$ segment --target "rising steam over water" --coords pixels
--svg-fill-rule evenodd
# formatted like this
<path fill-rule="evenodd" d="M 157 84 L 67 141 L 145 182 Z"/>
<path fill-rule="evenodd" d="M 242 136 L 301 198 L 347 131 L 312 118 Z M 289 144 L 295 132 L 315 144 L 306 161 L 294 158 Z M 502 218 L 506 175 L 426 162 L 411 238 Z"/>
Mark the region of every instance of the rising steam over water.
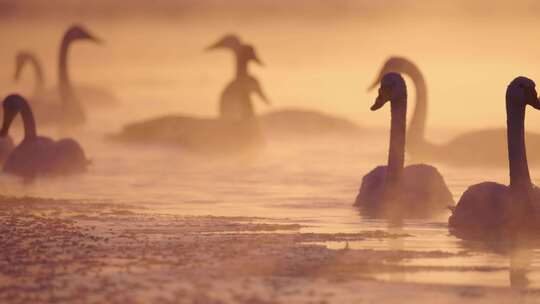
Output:
<path fill-rule="evenodd" d="M 504 93 L 508 82 L 518 74 L 540 80 L 537 38 L 540 31 L 537 1 L 525 1 L 520 5 L 503 1 L 461 1 L 443 4 L 426 1 L 382 1 L 301 1 L 277 3 L 273 1 L 163 1 L 147 7 L 142 0 L 132 2 L 128 13 L 124 9 L 125 1 L 94 1 L 90 8 L 85 1 L 52 1 L 0 1 L 0 94 L 16 91 L 31 94 L 33 82 L 29 72 L 18 85 L 12 81 L 15 53 L 21 49 L 34 49 L 45 65 L 47 85 L 56 83 L 57 48 L 63 30 L 72 22 L 83 23 L 106 42 L 102 47 L 79 42 L 71 48 L 70 71 L 75 81 L 97 85 L 114 90 L 123 102 L 120 107 L 91 110 L 87 126 L 61 133 L 55 129 L 39 128 L 41 133 L 53 136 L 72 136 L 78 138 L 93 163 L 88 173 L 77 177 L 44 179 L 28 185 L 13 177 L 0 176 L 0 188 L 3 194 L 106 201 L 116 203 L 140 204 L 160 212 L 197 215 L 259 216 L 291 219 L 311 226 L 306 231 L 331 232 L 353 232 L 365 229 L 387 229 L 383 222 L 362 220 L 352 205 L 363 175 L 375 166 L 386 162 L 388 118 L 387 110 L 374 113 L 368 111 L 375 94 L 365 92 L 383 61 L 390 55 L 404 55 L 416 61 L 425 74 L 430 98 L 428 136 L 435 141 L 443 141 L 464 130 L 505 125 Z M 254 157 L 223 160 L 208 160 L 177 147 L 120 144 L 105 140 L 106 135 L 118 132 L 125 123 L 174 112 L 208 117 L 216 115 L 218 95 L 233 74 L 232 56 L 225 52 L 206 53 L 204 48 L 226 32 L 236 32 L 255 46 L 265 66 L 250 69 L 259 79 L 273 103 L 272 108 L 257 102 L 256 109 L 260 114 L 282 107 L 300 107 L 323 111 L 350 119 L 368 130 L 366 136 L 339 138 L 279 139 L 269 140 L 265 151 Z M 462 250 L 460 241 L 448 235 L 445 216 L 431 221 L 412 221 L 404 229 L 417 237 L 402 244 L 408 250 Z M 466 169 L 438 166 L 456 201 L 467 186 L 487 179 L 507 183 L 507 169 Z M 487 285 L 507 285 L 507 274 L 474 272 L 460 276 Z M 509 262 L 503 257 L 482 253 L 467 261 L 489 266 Z M 529 113 L 527 119 L 527 129 L 539 132 L 538 113 Z M 436 281 L 456 283 L 456 273 L 436 274 Z M 532 277 L 535 284 L 540 284 L 540 274 L 535 266 L 539 261 L 535 250 Z M 351 245 L 375 248 L 388 245 L 379 241 Z M 533 178 L 540 184 L 540 168 L 531 168 Z M 416 275 L 410 281 L 423 281 L 426 276 Z M 414 96 L 413 86 L 409 85 L 410 105 Z"/>

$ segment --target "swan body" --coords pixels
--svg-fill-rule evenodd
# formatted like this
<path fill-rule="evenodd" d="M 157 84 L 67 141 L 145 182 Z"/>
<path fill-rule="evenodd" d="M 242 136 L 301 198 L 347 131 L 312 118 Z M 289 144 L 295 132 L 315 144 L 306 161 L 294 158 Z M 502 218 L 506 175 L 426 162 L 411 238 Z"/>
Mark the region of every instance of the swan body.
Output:
<path fill-rule="evenodd" d="M 416 106 L 408 130 L 407 151 L 415 161 L 425 161 L 445 163 L 456 166 L 473 167 L 498 167 L 505 166 L 509 163 L 506 154 L 506 131 L 502 128 L 472 131 L 457 136 L 444 144 L 434 144 L 425 139 L 425 132 L 428 106 L 427 87 L 425 80 L 419 68 L 411 61 L 402 57 L 391 57 L 385 63 L 370 89 L 374 87 L 385 73 L 392 72 L 401 73 L 408 76 L 413 80 L 416 90 Z M 528 148 L 531 153 L 530 163 L 540 164 L 540 134 L 528 132 L 525 135 L 529 144 Z"/>
<path fill-rule="evenodd" d="M 26 66 L 30 66 L 34 69 L 35 79 L 34 94 L 30 101 L 34 100 L 44 102 L 55 104 L 58 104 L 61 96 L 57 88 L 53 88 L 45 89 L 45 83 L 42 65 L 36 55 L 30 52 L 22 51 L 16 55 L 16 69 L 14 78 L 16 81 L 20 79 L 22 72 Z M 94 106 L 99 107 L 117 105 L 119 101 L 116 95 L 109 91 L 99 87 L 87 85 L 74 85 L 73 89 L 82 102 L 86 106 Z"/>
<path fill-rule="evenodd" d="M 356 135 L 362 131 L 360 127 L 352 121 L 317 111 L 289 108 L 278 110 L 267 113 L 260 116 L 261 126 L 265 134 L 272 134 L 282 136 L 286 136 L 290 135 L 297 136 L 310 136 L 333 135 L 339 136 L 348 135 Z"/>
<path fill-rule="evenodd" d="M 14 144 L 13 139 L 9 136 L 7 136 L 3 138 L 0 138 L 0 164 L 3 164 L 6 160 L 14 148 Z"/>
<path fill-rule="evenodd" d="M 5 137 L 15 116 L 20 112 L 22 116 L 25 132 L 24 138 L 21 143 L 14 148 L 7 158 L 4 164 L 4 172 L 25 177 L 33 177 L 41 175 L 58 175 L 78 173 L 85 171 L 88 163 L 83 150 L 79 144 L 73 139 L 64 139 L 56 141 L 49 138 L 37 135 L 35 121 L 30 107 L 27 101 L 21 95 L 10 95 L 3 101 L 4 113 L 4 120 L 2 128 L 0 132 L 0 137 Z"/>
<path fill-rule="evenodd" d="M 382 107 L 386 102 L 390 101 L 392 118 L 390 137 L 390 146 L 387 166 L 378 166 L 363 178 L 354 206 L 361 208 L 363 213 L 370 216 L 397 217 L 403 218 L 426 217 L 441 212 L 454 203 L 452 196 L 441 174 L 433 166 L 422 164 L 404 167 L 407 97 L 405 82 L 398 73 L 387 73 L 382 77 L 379 95 L 371 109 L 376 110 Z"/>
<path fill-rule="evenodd" d="M 363 208 L 367 215 L 377 216 L 383 209 L 385 212 L 392 213 L 397 209 L 401 216 L 408 217 L 426 217 L 445 209 L 454 203 L 452 196 L 445 183 L 444 179 L 440 173 L 435 167 L 424 164 L 417 164 L 404 167 L 403 172 L 403 177 L 398 199 L 400 206 L 394 206 L 390 205 L 384 206 L 380 205 L 384 200 L 385 178 L 387 174 L 388 166 L 379 166 L 374 169 L 363 177 L 360 189 L 356 199 L 356 205 Z"/>
<path fill-rule="evenodd" d="M 540 105 L 533 80 L 523 77 L 518 77 L 512 81 L 508 87 L 506 97 L 507 119 L 507 144 L 508 162 L 510 170 L 510 185 L 508 186 L 492 182 L 485 182 L 471 186 L 464 192 L 457 204 L 449 220 L 450 229 L 459 236 L 492 234 L 497 231 L 510 231 L 521 228 L 540 228 L 537 222 L 540 218 L 540 190 L 532 184 L 528 167 L 525 143 L 524 121 L 526 105 L 529 105 L 536 109 L 540 109 Z"/>
<path fill-rule="evenodd" d="M 194 117 L 183 115 L 170 115 L 132 124 L 126 125 L 118 135 L 113 136 L 114 139 L 125 142 L 163 144 L 174 144 L 179 145 L 188 150 L 194 152 L 209 154 L 226 154 L 246 150 L 250 150 L 262 144 L 262 139 L 257 120 L 226 120 L 211 118 Z"/>
<path fill-rule="evenodd" d="M 194 117 L 186 115 L 170 115 L 129 124 L 123 127 L 120 133 L 111 137 L 117 140 L 125 142 L 141 143 L 180 144 L 191 142 L 190 146 L 196 150 L 198 138 L 220 137 L 229 139 L 224 141 L 223 146 L 239 145 L 239 147 L 259 142 L 262 135 L 270 135 L 281 138 L 289 136 L 303 136 L 340 135 L 351 135 L 360 133 L 362 129 L 352 122 L 325 114 L 313 111 L 290 109 L 284 109 L 261 115 L 258 120 L 252 120 L 243 123 L 239 120 L 225 120 L 213 118 Z M 248 125 L 247 129 L 242 130 L 241 125 Z M 236 134 L 244 133 L 244 136 L 232 136 Z M 233 133 L 229 131 L 234 129 L 239 129 Z M 231 148 L 225 150 L 232 150 Z"/>
<path fill-rule="evenodd" d="M 226 119 L 238 120 L 247 119 L 251 119 L 255 117 L 255 112 L 251 98 L 251 93 L 255 92 L 262 96 L 263 100 L 267 100 L 261 90 L 260 85 L 257 79 L 249 75 L 244 75 L 238 77 L 226 86 L 221 96 L 220 101 L 219 114 L 221 118 Z"/>

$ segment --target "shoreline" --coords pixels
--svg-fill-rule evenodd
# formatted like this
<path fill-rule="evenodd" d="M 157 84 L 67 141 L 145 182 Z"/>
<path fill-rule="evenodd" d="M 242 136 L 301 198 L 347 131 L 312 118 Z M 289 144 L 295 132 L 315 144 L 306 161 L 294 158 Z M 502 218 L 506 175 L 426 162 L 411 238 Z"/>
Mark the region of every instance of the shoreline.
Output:
<path fill-rule="evenodd" d="M 475 267 L 403 265 L 401 261 L 425 258 L 440 259 L 467 256 L 467 252 L 426 251 L 350 249 L 347 243 L 362 240 L 402 240 L 413 236 L 377 230 L 352 233 L 304 233 L 299 223 L 276 224 L 277 219 L 238 217 L 190 216 L 155 214 L 146 208 L 131 205 L 31 198 L 13 198 L 1 197 L 0 202 L 0 242 L 3 248 L 0 252 L 0 303 L 55 303 L 59 302 L 134 303 L 157 302 L 170 303 L 353 303 L 376 301 L 387 303 L 403 303 L 404 297 L 417 303 L 506 303 L 524 299 L 533 301 L 540 300 L 540 290 L 535 289 L 468 286 L 398 282 L 386 282 L 375 279 L 380 273 L 398 277 L 404 273 L 450 269 L 467 272 Z M 346 245 L 341 249 L 328 249 L 324 242 L 341 242 Z M 506 271 L 508 267 L 486 268 L 481 271 Z"/>

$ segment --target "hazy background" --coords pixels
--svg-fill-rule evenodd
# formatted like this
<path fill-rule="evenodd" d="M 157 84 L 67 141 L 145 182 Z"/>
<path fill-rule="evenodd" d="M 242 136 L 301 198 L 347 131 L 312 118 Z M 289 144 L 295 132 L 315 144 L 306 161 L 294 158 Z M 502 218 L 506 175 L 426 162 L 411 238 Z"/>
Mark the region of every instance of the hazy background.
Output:
<path fill-rule="evenodd" d="M 236 32 L 256 48 L 266 67 L 252 66 L 252 73 L 258 77 L 274 104 L 274 108 L 290 106 L 311 108 L 345 116 L 364 125 L 388 126 L 387 111 L 372 113 L 368 110 L 375 93 L 366 93 L 366 88 L 385 59 L 391 55 L 402 55 L 415 60 L 424 73 L 429 87 L 430 108 L 429 125 L 435 128 L 458 129 L 505 126 L 504 94 L 507 83 L 516 76 L 523 75 L 538 80 L 540 23 L 537 19 L 540 9 L 539 1 L 366 1 L 275 1 L 267 0 L 231 1 L 207 0 L 107 1 L 28 0 L 12 1 L 0 0 L 0 93 L 16 90 L 27 90 L 33 82 L 28 72 L 22 84 L 16 87 L 12 82 L 13 58 L 18 49 L 31 49 L 37 52 L 47 68 L 47 78 L 49 85 L 56 81 L 57 48 L 65 27 L 75 22 L 83 24 L 107 42 L 103 47 L 79 42 L 71 52 L 70 69 L 74 80 L 110 88 L 120 95 L 126 107 L 116 116 L 123 122 L 173 111 L 214 116 L 219 93 L 233 74 L 231 55 L 225 51 L 206 53 L 202 49 L 225 33 Z M 532 112 L 528 118 L 528 127 L 540 132 L 540 126 L 535 122 L 540 115 Z M 257 103 L 258 112 L 270 110 L 261 103 Z"/>

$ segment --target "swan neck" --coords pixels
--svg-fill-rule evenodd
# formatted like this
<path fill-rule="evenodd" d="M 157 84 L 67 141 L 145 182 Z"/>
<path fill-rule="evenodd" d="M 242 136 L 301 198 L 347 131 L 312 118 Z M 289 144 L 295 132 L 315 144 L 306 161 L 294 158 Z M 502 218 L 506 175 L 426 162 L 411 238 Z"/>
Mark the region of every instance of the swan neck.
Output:
<path fill-rule="evenodd" d="M 70 85 L 70 79 L 68 73 L 67 64 L 68 66 L 68 55 L 69 47 L 71 43 L 72 40 L 67 34 L 63 39 L 60 46 L 59 59 L 59 84 L 61 88 L 64 87 L 69 87 Z"/>
<path fill-rule="evenodd" d="M 63 103 L 64 107 L 66 107 L 65 112 L 79 120 L 84 121 L 85 119 L 85 114 L 83 108 L 77 100 L 74 92 L 72 86 L 68 71 L 68 57 L 69 49 L 70 45 L 74 39 L 73 39 L 67 34 L 63 39 L 60 47 L 59 58 L 59 90 L 61 102 Z"/>
<path fill-rule="evenodd" d="M 35 89 L 34 89 L 36 93 L 42 90 L 44 85 L 44 76 L 42 68 L 40 64 L 34 56 L 28 58 L 33 67 L 35 75 Z"/>
<path fill-rule="evenodd" d="M 427 102 L 427 88 L 425 80 L 422 74 L 418 71 L 410 76 L 414 82 L 416 94 L 416 101 L 414 111 L 411 120 L 408 132 L 408 145 L 413 147 L 422 145 L 425 141 L 425 131 L 427 116 L 428 107 Z"/>
<path fill-rule="evenodd" d="M 237 54 L 236 67 L 236 77 L 239 78 L 246 76 L 248 73 L 248 60 L 247 60 L 241 56 L 242 55 Z"/>
<path fill-rule="evenodd" d="M 532 185 L 527 161 L 525 141 L 524 123 L 525 117 L 525 106 L 514 101 L 508 100 L 507 103 L 507 135 L 508 151 L 510 175 L 510 188 L 522 194 L 526 193 L 530 190 Z"/>
<path fill-rule="evenodd" d="M 404 166 L 406 132 L 406 120 L 407 100 L 406 96 L 391 101 L 391 121 L 390 140 L 388 160 L 388 168 L 385 184 L 390 185 L 396 184 L 400 180 Z"/>
<path fill-rule="evenodd" d="M 24 138 L 25 140 L 32 139 L 37 137 L 37 133 L 35 120 L 31 109 L 28 103 L 24 102 L 21 109 L 21 114 L 23 122 L 24 130 L 24 134 L 25 132 Z"/>

